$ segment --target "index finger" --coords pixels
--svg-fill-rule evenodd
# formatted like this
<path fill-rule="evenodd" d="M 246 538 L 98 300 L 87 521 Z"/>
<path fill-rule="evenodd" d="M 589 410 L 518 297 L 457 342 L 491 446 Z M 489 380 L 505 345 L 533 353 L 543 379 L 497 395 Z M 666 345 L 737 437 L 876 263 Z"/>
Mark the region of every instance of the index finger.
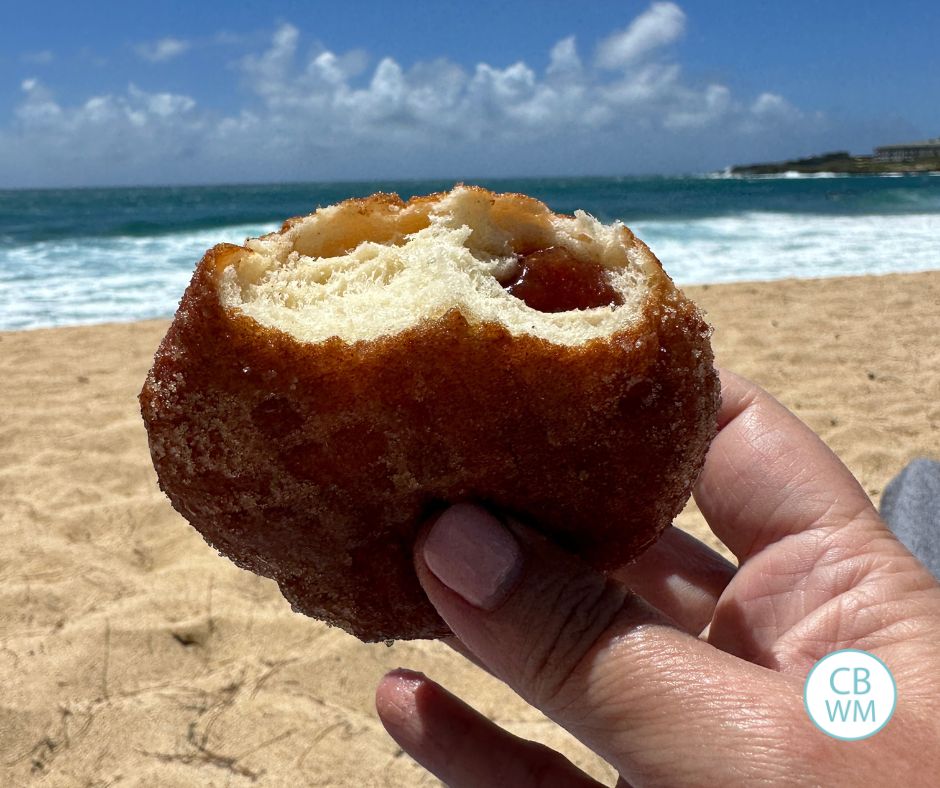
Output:
<path fill-rule="evenodd" d="M 793 679 L 740 660 L 685 632 L 638 597 L 517 521 L 501 519 L 471 504 L 458 504 L 445 511 L 417 542 L 415 568 L 428 598 L 462 643 L 496 676 L 627 776 L 640 782 L 677 785 L 676 774 L 686 769 L 710 784 L 725 767 L 727 753 L 748 747 L 748 731 L 755 720 L 766 720 L 783 708 L 796 709 L 801 700 Z M 679 765 L 661 755 L 673 741 L 683 741 L 684 763 Z M 766 699 L 774 698 L 775 711 Z"/>
<path fill-rule="evenodd" d="M 819 527 L 841 526 L 862 518 L 879 519 L 872 503 L 850 471 L 806 424 L 759 386 L 733 373 L 721 370 L 722 404 L 719 416 L 718 433 L 711 446 L 694 494 L 699 507 L 714 533 L 735 555 L 741 564 L 766 547 L 792 534 Z"/>

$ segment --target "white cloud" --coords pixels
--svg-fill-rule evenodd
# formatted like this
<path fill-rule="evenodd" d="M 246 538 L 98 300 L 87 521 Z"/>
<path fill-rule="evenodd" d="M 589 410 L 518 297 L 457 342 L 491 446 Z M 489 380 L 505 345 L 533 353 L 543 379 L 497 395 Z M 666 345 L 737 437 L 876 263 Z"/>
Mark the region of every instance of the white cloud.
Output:
<path fill-rule="evenodd" d="M 403 144 L 419 145 L 434 141 L 458 144 L 524 140 L 535 143 L 546 138 L 643 127 L 674 131 L 702 129 L 719 123 L 750 127 L 773 114 L 766 97 L 759 97 L 749 106 L 733 98 L 728 87 L 716 83 L 699 89 L 684 82 L 680 64 L 660 57 L 660 48 L 680 37 L 686 20 L 680 8 L 670 3 L 655 3 L 629 26 L 600 43 L 596 59 L 604 68 L 585 68 L 572 35 L 553 45 L 544 75 L 522 61 L 502 67 L 479 62 L 471 73 L 448 61 L 420 63 L 407 69 L 390 57 L 379 59 L 364 87 L 354 86 L 353 79 L 364 69 L 364 59 L 322 50 L 299 64 L 299 29 L 287 23 L 276 30 L 266 51 L 246 56 L 240 64 L 247 83 L 263 105 L 261 115 L 281 134 L 319 134 L 318 145 L 340 149 L 357 141 L 386 142 L 399 135 Z M 225 125 L 230 134 L 239 123 L 234 120 Z M 616 66 L 618 73 L 611 78 L 605 72 Z"/>
<path fill-rule="evenodd" d="M 772 93 L 764 92 L 751 104 L 751 112 L 757 117 L 769 117 L 792 118 L 800 112 L 783 97 Z"/>
<path fill-rule="evenodd" d="M 788 129 L 799 128 L 808 124 L 818 125 L 825 120 L 817 113 L 808 116 L 780 95 L 768 92 L 764 92 L 751 102 L 748 108 L 747 116 L 741 125 L 741 131 L 752 136 L 764 134 L 769 128 L 779 133 Z"/>
<path fill-rule="evenodd" d="M 636 62 L 654 51 L 678 40 L 684 32 L 686 18 L 684 12 L 672 2 L 656 2 L 646 11 L 640 15 L 625 29 L 614 33 L 599 44 L 596 55 L 596 62 L 599 67 L 613 70 L 626 67 Z"/>
<path fill-rule="evenodd" d="M 190 42 L 170 37 L 166 37 L 153 42 L 147 42 L 139 44 L 135 47 L 135 51 L 142 59 L 155 63 L 168 61 L 185 53 L 191 46 Z"/>
<path fill-rule="evenodd" d="M 738 98 L 723 84 L 698 85 L 687 78 L 668 46 L 682 36 L 686 18 L 676 4 L 656 2 L 626 27 L 600 42 L 591 61 L 583 62 L 573 35 L 553 45 L 544 72 L 523 61 L 503 65 L 481 62 L 469 70 L 445 59 L 406 66 L 389 56 L 373 60 L 363 51 L 335 52 L 321 46 L 303 47 L 299 28 L 285 23 L 274 31 L 266 48 L 246 55 L 235 64 L 248 100 L 225 114 L 200 106 L 193 96 L 128 87 L 124 92 L 96 95 L 78 104 L 62 104 L 35 77 L 22 81 L 23 96 L 12 125 L 0 129 L 0 180 L 73 177 L 80 180 L 89 172 L 100 172 L 102 181 L 203 180 L 425 176 L 429 174 L 476 175 L 704 168 L 708 150 L 733 150 L 737 141 L 753 145 L 762 130 L 795 136 L 820 121 L 773 92 Z M 147 46 L 152 60 L 165 59 L 185 51 L 188 42 L 165 39 Z"/>
<path fill-rule="evenodd" d="M 270 47 L 260 55 L 250 54 L 242 60 L 241 67 L 248 80 L 249 85 L 259 94 L 266 97 L 273 97 L 282 94 L 285 82 L 288 78 L 294 61 L 299 37 L 299 30 L 291 24 L 283 24 L 275 33 Z"/>
<path fill-rule="evenodd" d="M 152 93 L 141 90 L 131 82 L 125 94 L 117 96 L 109 94 L 91 97 L 78 107 L 64 108 L 57 103 L 53 93 L 36 78 L 22 80 L 21 88 L 26 100 L 17 108 L 16 117 L 34 132 L 38 118 L 62 118 L 62 123 L 51 130 L 58 132 L 72 132 L 84 128 L 91 129 L 104 122 L 115 123 L 130 119 L 136 125 L 156 120 L 167 121 L 180 119 L 189 114 L 196 104 L 192 97 L 164 92 Z"/>
<path fill-rule="evenodd" d="M 148 93 L 131 84 L 128 89 L 128 95 L 132 101 L 141 107 L 152 116 L 165 119 L 171 117 L 184 115 L 194 108 L 196 103 L 192 98 L 188 96 L 163 92 L 157 93 Z"/>
<path fill-rule="evenodd" d="M 62 108 L 54 101 L 52 93 L 35 78 L 24 79 L 21 83 L 21 89 L 25 96 L 25 100 L 15 109 L 15 117 L 24 127 L 32 129 L 40 129 L 46 126 L 55 126 L 62 116 Z"/>
<path fill-rule="evenodd" d="M 708 86 L 704 93 L 689 95 L 683 107 L 671 111 L 664 119 L 664 127 L 674 130 L 702 128 L 719 120 L 734 109 L 730 91 L 726 86 L 713 84 Z"/>
<path fill-rule="evenodd" d="M 7 157 L 0 158 L 0 170 L 47 171 L 55 179 L 81 182 L 96 173 L 107 173 L 110 181 L 125 182 L 139 180 L 137 172 L 143 169 L 155 174 L 172 169 L 199 147 L 207 128 L 206 118 L 193 111 L 195 103 L 191 97 L 163 92 L 152 93 L 141 90 L 132 84 L 121 95 L 107 94 L 93 96 L 76 106 L 62 106 L 50 90 L 34 77 L 21 82 L 24 100 L 17 108 L 12 134 L 4 134 Z"/>
<path fill-rule="evenodd" d="M 546 72 L 548 77 L 563 80 L 576 80 L 582 75 L 583 67 L 577 51 L 575 37 L 569 36 L 556 43 L 550 53 L 550 62 Z"/>

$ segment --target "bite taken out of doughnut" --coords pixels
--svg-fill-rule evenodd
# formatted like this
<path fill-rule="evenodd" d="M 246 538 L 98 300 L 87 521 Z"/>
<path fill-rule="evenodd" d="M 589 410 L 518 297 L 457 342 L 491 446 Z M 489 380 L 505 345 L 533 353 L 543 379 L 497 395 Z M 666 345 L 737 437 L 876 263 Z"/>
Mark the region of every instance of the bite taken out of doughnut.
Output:
<path fill-rule="evenodd" d="M 413 571 L 413 542 L 426 519 L 445 504 L 471 500 L 524 520 L 601 571 L 624 565 L 648 547 L 685 504 L 715 431 L 719 392 L 707 327 L 699 310 L 677 289 L 648 248 L 620 223 L 605 225 L 585 214 L 557 215 L 531 197 L 460 186 L 450 192 L 403 201 L 387 193 L 347 201 L 286 222 L 280 231 L 239 245 L 217 245 L 201 259 L 141 392 L 140 401 L 158 481 L 176 509 L 217 549 L 240 566 L 274 579 L 294 608 L 369 641 L 445 636 L 449 631 L 427 600 Z"/>

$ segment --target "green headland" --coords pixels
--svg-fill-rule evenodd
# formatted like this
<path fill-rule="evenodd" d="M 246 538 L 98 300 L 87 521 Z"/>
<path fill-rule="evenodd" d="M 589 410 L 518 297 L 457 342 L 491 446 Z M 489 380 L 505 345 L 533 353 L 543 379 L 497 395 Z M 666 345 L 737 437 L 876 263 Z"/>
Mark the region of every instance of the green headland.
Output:
<path fill-rule="evenodd" d="M 858 174 L 940 172 L 940 137 L 924 141 L 889 145 L 876 148 L 871 155 L 853 155 L 846 151 L 831 152 L 808 157 L 776 162 L 733 166 L 730 173 L 738 175 L 754 175 L 777 174 L 786 172 L 809 173 L 820 173 L 825 172 Z"/>

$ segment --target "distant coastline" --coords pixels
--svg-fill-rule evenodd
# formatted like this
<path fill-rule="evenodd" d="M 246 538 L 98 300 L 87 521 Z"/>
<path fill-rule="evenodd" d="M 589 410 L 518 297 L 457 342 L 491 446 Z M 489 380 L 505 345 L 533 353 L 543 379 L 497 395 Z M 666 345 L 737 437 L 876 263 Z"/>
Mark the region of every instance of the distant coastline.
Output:
<path fill-rule="evenodd" d="M 823 173 L 855 174 L 918 173 L 940 171 L 940 138 L 918 142 L 889 145 L 876 148 L 873 154 L 855 156 L 846 151 L 831 152 L 813 156 L 776 162 L 732 166 L 729 171 L 734 175 L 766 175 L 793 172 L 804 174 Z"/>

